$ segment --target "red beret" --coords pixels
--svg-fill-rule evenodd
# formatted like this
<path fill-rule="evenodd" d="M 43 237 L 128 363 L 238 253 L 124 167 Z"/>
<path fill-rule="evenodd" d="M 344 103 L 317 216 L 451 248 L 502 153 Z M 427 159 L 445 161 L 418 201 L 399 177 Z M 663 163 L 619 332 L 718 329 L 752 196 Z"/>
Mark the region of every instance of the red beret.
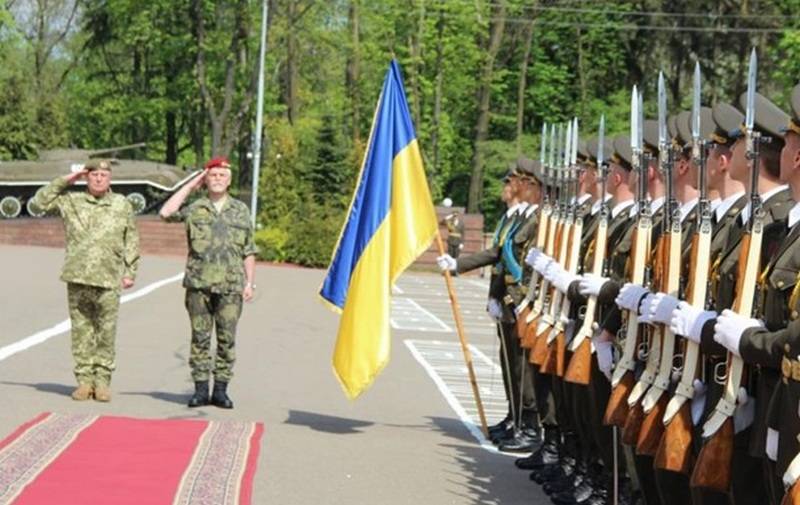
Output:
<path fill-rule="evenodd" d="M 230 168 L 230 164 L 227 158 L 221 156 L 219 157 L 215 157 L 207 162 L 204 168 L 206 169 L 219 168 Z"/>

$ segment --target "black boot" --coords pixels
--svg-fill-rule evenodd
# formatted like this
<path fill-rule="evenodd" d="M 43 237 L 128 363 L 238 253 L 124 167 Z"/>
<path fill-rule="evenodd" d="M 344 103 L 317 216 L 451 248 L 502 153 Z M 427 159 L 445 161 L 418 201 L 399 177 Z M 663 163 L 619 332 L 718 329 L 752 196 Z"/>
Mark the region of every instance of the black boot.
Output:
<path fill-rule="evenodd" d="M 558 449 L 558 441 L 559 435 L 558 428 L 549 426 L 543 426 L 544 436 L 544 443 L 529 456 L 515 461 L 515 465 L 519 468 L 525 470 L 537 470 L 547 465 L 551 465 L 557 463 L 559 454 Z"/>
<path fill-rule="evenodd" d="M 213 390 L 213 394 L 211 399 L 211 403 L 215 406 L 225 409 L 233 409 L 233 403 L 227 394 L 227 382 L 215 381 Z"/>
<path fill-rule="evenodd" d="M 195 391 L 193 395 L 188 402 L 188 406 L 192 408 L 196 407 L 205 406 L 209 404 L 209 381 L 195 381 Z"/>

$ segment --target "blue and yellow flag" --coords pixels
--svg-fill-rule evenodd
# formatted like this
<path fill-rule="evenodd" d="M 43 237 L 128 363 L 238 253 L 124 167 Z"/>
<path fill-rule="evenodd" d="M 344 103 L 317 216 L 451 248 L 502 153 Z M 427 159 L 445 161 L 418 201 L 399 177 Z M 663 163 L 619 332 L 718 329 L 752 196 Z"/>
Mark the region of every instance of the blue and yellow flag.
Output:
<path fill-rule="evenodd" d="M 333 359 L 334 370 L 349 397 L 354 398 L 364 391 L 388 362 L 390 347 L 391 286 L 405 269 L 428 247 L 437 230 L 437 222 L 408 106 L 398 63 L 393 60 L 385 78 L 364 160 L 346 221 L 320 294 L 334 309 L 342 313 Z"/>

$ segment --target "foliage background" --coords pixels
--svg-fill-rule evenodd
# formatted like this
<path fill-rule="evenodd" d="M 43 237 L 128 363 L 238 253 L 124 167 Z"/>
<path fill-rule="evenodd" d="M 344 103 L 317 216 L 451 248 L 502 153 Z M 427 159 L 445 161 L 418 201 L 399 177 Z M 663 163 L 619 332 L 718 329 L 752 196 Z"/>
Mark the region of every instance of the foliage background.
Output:
<path fill-rule="evenodd" d="M 800 75 L 800 0 L 439 0 L 269 0 L 264 143 L 257 236 L 263 258 L 319 266 L 327 264 L 346 211 L 362 157 L 377 96 L 390 58 L 394 55 L 401 64 L 434 198 L 451 197 L 456 204 L 484 214 L 489 227 L 499 212 L 498 180 L 508 163 L 521 154 L 536 158 L 541 124 L 579 117 L 584 138 L 595 130 L 602 112 L 612 133 L 627 130 L 628 94 L 633 83 L 643 86 L 647 110 L 653 111 L 657 70 L 666 72 L 672 113 L 688 106 L 693 61 L 699 60 L 704 75 L 703 103 L 736 102 L 743 91 L 748 49 L 757 46 L 760 57 L 760 90 L 783 108 Z M 0 159 L 32 159 L 39 149 L 60 146 L 94 148 L 145 141 L 148 147 L 141 157 L 196 167 L 213 154 L 228 154 L 235 163 L 237 192 L 248 202 L 261 1 L 245 0 L 6 0 L 0 9 Z"/>

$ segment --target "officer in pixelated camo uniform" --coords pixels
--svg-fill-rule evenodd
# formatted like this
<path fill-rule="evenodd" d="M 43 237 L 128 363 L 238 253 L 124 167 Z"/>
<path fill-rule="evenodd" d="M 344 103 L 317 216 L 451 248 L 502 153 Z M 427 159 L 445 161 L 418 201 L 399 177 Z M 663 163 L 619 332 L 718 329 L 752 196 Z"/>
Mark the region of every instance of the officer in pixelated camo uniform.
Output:
<path fill-rule="evenodd" d="M 255 249 L 249 211 L 246 205 L 227 194 L 231 179 L 230 165 L 225 158 L 214 158 L 206 164 L 205 170 L 172 196 L 161 209 L 160 214 L 166 221 L 185 221 L 189 248 L 185 277 L 183 284 L 186 289 L 185 303 L 190 319 L 192 334 L 189 364 L 196 391 L 187 405 L 195 407 L 211 404 L 223 408 L 232 408 L 233 404 L 227 393 L 227 386 L 232 377 L 235 358 L 234 348 L 236 328 L 242 309 L 242 301 L 251 301 L 254 291 Z M 208 194 L 181 208 L 188 195 L 205 183 Z M 217 343 L 216 358 L 211 353 L 211 337 L 215 326 Z M 209 395 L 209 380 L 212 373 L 214 377 L 213 394 Z"/>
<path fill-rule="evenodd" d="M 115 364 L 115 337 L 121 288 L 128 288 L 133 285 L 139 261 L 139 239 L 131 205 L 124 196 L 113 193 L 110 189 L 111 163 L 104 160 L 92 160 L 80 171 L 56 179 L 36 193 L 33 202 L 46 211 L 59 213 L 63 218 L 66 242 L 66 256 L 60 279 L 67 283 L 68 301 L 71 324 L 72 353 L 75 362 L 74 373 L 79 386 L 72 394 L 73 399 L 81 401 L 92 398 L 104 402 L 110 401 L 110 383 Z M 85 177 L 88 191 L 68 191 L 68 187 Z"/>

